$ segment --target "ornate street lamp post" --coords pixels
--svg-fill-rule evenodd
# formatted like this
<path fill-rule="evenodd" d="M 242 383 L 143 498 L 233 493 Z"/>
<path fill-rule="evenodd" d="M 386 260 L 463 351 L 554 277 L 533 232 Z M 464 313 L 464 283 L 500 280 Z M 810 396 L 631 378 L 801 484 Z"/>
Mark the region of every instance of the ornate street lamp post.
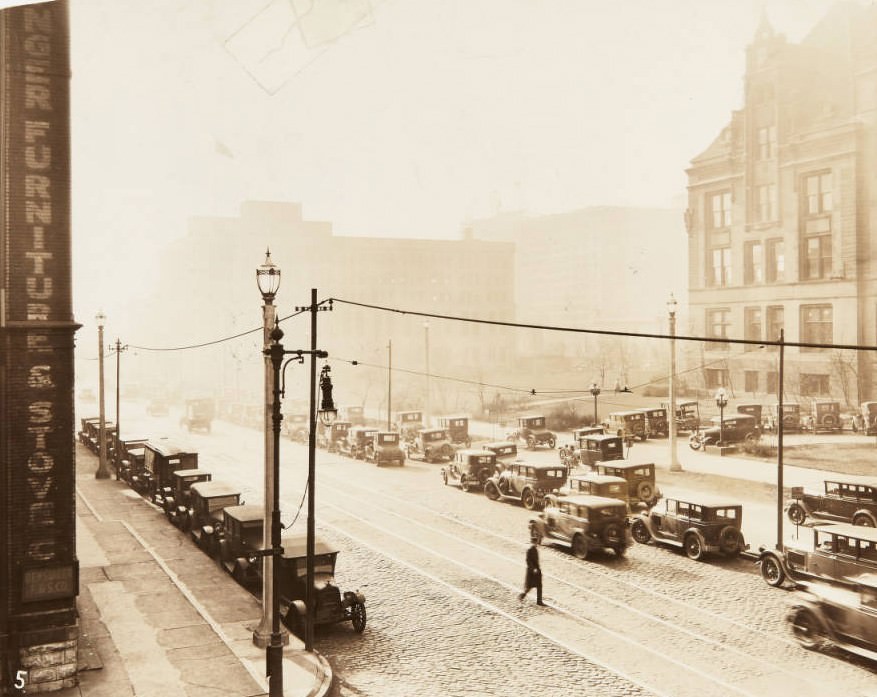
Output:
<path fill-rule="evenodd" d="M 724 409 L 728 403 L 728 394 L 724 387 L 717 389 L 715 397 L 716 403 L 720 410 L 720 438 L 718 443 L 719 447 L 724 445 L 723 424 L 723 417 Z"/>
<path fill-rule="evenodd" d="M 676 330 L 676 318 L 677 302 L 672 292 L 667 303 L 669 321 L 670 347 L 669 403 L 668 425 L 669 429 L 670 461 L 669 471 L 674 472 L 681 472 L 682 468 L 678 460 L 677 447 L 676 395 L 676 344 L 675 340 Z"/>
<path fill-rule="evenodd" d="M 268 549 L 271 545 L 270 513 L 272 508 L 277 481 L 273 469 L 274 442 L 272 433 L 273 377 L 273 366 L 269 355 L 265 353 L 264 376 L 264 474 L 264 495 L 263 548 Z M 268 351 L 271 345 L 271 334 L 276 322 L 276 310 L 274 299 L 281 283 L 281 270 L 273 262 L 268 248 L 264 263 L 256 269 L 256 281 L 263 300 L 262 312 L 263 316 L 263 353 Z M 266 556 L 263 561 L 262 586 L 262 614 L 260 622 L 253 635 L 253 643 L 260 647 L 269 649 L 274 639 L 272 611 L 273 603 L 273 585 L 272 581 L 274 561 L 273 556 Z M 289 641 L 288 633 L 280 630 L 280 647 Z"/>
<path fill-rule="evenodd" d="M 597 401 L 598 397 L 601 392 L 600 388 L 595 382 L 590 385 L 590 392 L 594 399 L 594 410 L 593 425 L 598 425 L 598 414 Z"/>
<path fill-rule="evenodd" d="M 96 479 L 105 479 L 111 477 L 107 464 L 105 405 L 104 364 L 104 350 L 103 333 L 106 316 L 100 310 L 95 317 L 98 329 L 99 392 L 99 443 L 98 447 L 99 461 L 99 467 L 95 474 Z"/>

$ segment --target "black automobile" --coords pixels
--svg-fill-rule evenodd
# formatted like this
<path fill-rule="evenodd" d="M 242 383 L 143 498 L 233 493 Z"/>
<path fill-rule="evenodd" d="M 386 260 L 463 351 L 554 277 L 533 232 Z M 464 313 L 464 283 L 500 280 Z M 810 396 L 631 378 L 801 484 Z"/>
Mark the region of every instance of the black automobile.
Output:
<path fill-rule="evenodd" d="M 744 442 L 755 442 L 761 438 L 761 427 L 752 414 L 732 414 L 723 418 L 714 416 L 710 427 L 691 434 L 689 438 L 689 447 L 694 450 L 699 450 L 708 445 L 716 445 L 720 444 L 729 445 Z"/>

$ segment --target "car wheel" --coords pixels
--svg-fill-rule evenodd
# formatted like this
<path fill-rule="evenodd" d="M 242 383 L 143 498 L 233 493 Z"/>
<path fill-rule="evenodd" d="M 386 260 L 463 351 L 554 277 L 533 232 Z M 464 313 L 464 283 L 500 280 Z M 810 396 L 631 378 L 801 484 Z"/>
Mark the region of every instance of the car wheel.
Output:
<path fill-rule="evenodd" d="M 304 619 L 296 610 L 293 605 L 290 605 L 284 618 L 284 622 L 292 634 L 299 638 L 304 638 L 305 632 L 305 626 Z"/>
<path fill-rule="evenodd" d="M 642 544 L 648 544 L 651 540 L 651 536 L 644 521 L 640 519 L 638 519 L 633 522 L 631 529 L 632 535 L 635 541 Z"/>
<path fill-rule="evenodd" d="M 691 449 L 696 451 L 701 449 L 702 445 L 702 441 L 697 434 L 692 434 L 689 438 L 688 442 Z"/>
<path fill-rule="evenodd" d="M 741 533 L 731 525 L 727 525 L 721 530 L 719 536 L 719 544 L 721 552 L 727 556 L 737 556 L 741 548 Z"/>
<path fill-rule="evenodd" d="M 550 437 L 547 442 L 549 447 L 549 448 L 553 449 L 556 445 L 556 440 L 554 437 Z"/>
<path fill-rule="evenodd" d="M 752 443 L 756 442 L 759 438 L 759 434 L 755 432 L 750 432 L 745 435 L 744 440 L 748 443 Z"/>
<path fill-rule="evenodd" d="M 806 512 L 800 504 L 796 503 L 791 503 L 788 509 L 787 515 L 791 522 L 797 525 L 802 525 L 806 518 Z"/>
<path fill-rule="evenodd" d="M 447 471 L 443 470 L 442 473 L 443 484 L 448 485 L 448 476 Z"/>
<path fill-rule="evenodd" d="M 528 437 L 526 441 L 528 449 L 532 450 L 536 448 L 536 444 L 535 439 L 531 436 L 529 437 Z"/>
<path fill-rule="evenodd" d="M 522 497 L 522 502 L 524 507 L 528 510 L 532 510 L 536 508 L 536 496 L 534 490 L 528 489 L 523 492 Z"/>
<path fill-rule="evenodd" d="M 588 554 L 588 545 L 587 541 L 583 535 L 577 533 L 572 540 L 572 552 L 578 559 L 586 559 Z"/>
<path fill-rule="evenodd" d="M 812 610 L 804 606 L 793 609 L 790 619 L 793 635 L 802 647 L 813 650 L 821 648 L 824 643 L 822 623 Z"/>
<path fill-rule="evenodd" d="M 500 499 L 500 494 L 496 484 L 492 481 L 488 480 L 485 484 L 484 488 L 485 496 L 489 499 L 494 501 Z"/>
<path fill-rule="evenodd" d="M 358 633 L 362 633 L 366 626 L 366 622 L 367 618 L 366 611 L 364 604 L 356 601 L 351 608 L 351 618 L 353 629 Z"/>
<path fill-rule="evenodd" d="M 460 480 L 460 485 L 461 489 L 465 492 L 470 492 L 470 483 L 466 475 L 461 475 Z"/>
<path fill-rule="evenodd" d="M 852 521 L 853 525 L 865 527 L 875 527 L 873 519 L 868 514 L 863 513 L 855 516 Z"/>
<path fill-rule="evenodd" d="M 778 587 L 782 585 L 785 580 L 785 573 L 779 560 L 774 555 L 767 555 L 761 560 L 760 569 L 763 580 L 769 585 L 773 587 Z"/>
<path fill-rule="evenodd" d="M 486 468 L 479 471 L 478 475 L 478 479 L 479 483 L 483 486 L 490 476 L 490 472 Z"/>
<path fill-rule="evenodd" d="M 699 538 L 696 534 L 690 533 L 685 537 L 684 544 L 684 549 L 687 556 L 691 559 L 697 561 L 703 558 L 703 548 Z"/>
<path fill-rule="evenodd" d="M 617 557 L 625 557 L 627 549 L 626 545 L 621 544 L 613 547 L 613 551 L 614 551 Z"/>

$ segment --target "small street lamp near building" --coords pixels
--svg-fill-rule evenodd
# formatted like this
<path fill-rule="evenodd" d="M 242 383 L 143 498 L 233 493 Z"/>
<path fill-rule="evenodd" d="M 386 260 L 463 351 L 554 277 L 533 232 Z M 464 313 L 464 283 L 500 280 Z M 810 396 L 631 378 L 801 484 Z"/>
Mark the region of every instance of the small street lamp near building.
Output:
<path fill-rule="evenodd" d="M 95 317 L 98 330 L 98 351 L 99 373 L 99 431 L 98 435 L 99 441 L 98 447 L 99 465 L 95 475 L 96 479 L 105 479 L 110 477 L 107 461 L 107 447 L 105 409 L 104 361 L 104 348 L 103 333 L 106 316 L 100 310 Z"/>
<path fill-rule="evenodd" d="M 719 447 L 724 445 L 723 422 L 724 424 L 723 416 L 724 410 L 728 403 L 728 394 L 724 387 L 720 387 L 715 394 L 716 405 L 720 408 L 720 437 L 718 443 Z"/>
<path fill-rule="evenodd" d="M 601 391 L 600 387 L 594 381 L 590 387 L 590 392 L 594 399 L 594 412 L 593 423 L 595 426 L 598 425 L 598 416 L 597 399 Z"/>

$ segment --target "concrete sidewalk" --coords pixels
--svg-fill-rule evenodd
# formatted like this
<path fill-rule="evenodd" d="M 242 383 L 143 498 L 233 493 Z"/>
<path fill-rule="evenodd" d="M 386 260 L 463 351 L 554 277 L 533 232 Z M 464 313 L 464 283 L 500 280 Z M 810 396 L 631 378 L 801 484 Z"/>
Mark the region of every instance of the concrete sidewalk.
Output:
<path fill-rule="evenodd" d="M 56 693 L 64 697 L 125 697 L 254 697 L 269 692 L 265 676 L 265 651 L 252 644 L 252 634 L 261 616 L 260 603 L 203 553 L 156 508 L 119 481 L 94 479 L 98 458 L 77 443 L 77 552 L 80 564 L 80 594 L 77 601 L 80 616 L 79 685 Z M 292 635 L 284 652 L 283 671 L 285 697 L 315 697 L 327 694 L 333 674 L 327 661 L 317 654 L 304 652 L 302 642 Z"/>

